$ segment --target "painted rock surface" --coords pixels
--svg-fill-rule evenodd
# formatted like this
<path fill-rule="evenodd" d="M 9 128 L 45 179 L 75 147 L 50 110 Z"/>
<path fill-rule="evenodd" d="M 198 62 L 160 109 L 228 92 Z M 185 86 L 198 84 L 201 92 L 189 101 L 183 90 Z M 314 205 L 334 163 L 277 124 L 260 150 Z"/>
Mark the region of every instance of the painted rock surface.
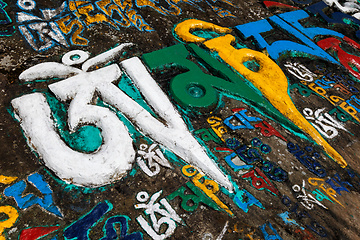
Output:
<path fill-rule="evenodd" d="M 196 240 L 257 239 L 360 239 L 360 166 L 360 52 L 360 2 L 347 0 L 276 0 L 272 1 L 208 0 L 125 0 L 48 0 L 0 0 L 0 240 L 121 239 L 192 239 Z"/>

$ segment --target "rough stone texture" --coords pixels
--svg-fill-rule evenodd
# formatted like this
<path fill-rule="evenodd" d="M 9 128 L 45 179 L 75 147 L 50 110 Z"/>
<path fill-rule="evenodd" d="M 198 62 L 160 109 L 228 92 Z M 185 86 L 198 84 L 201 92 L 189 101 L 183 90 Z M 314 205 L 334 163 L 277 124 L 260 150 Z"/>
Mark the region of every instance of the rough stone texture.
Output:
<path fill-rule="evenodd" d="M 190 131 L 207 150 L 208 154 L 227 176 L 241 189 L 245 189 L 262 203 L 263 209 L 253 205 L 245 212 L 239 208 L 224 187 L 215 195 L 234 212 L 233 216 L 200 203 L 198 208 L 192 212 L 184 210 L 179 197 L 168 201 L 182 220 L 182 224 L 177 223 L 174 232 L 168 239 L 278 239 L 360 239 L 359 216 L 360 189 L 359 160 L 359 122 L 352 118 L 343 125 L 347 131 L 338 129 L 338 135 L 326 141 L 338 151 L 348 164 L 347 168 L 342 168 L 309 138 L 305 139 L 295 135 L 280 122 L 263 115 L 250 104 L 232 96 L 221 94 L 221 99 L 215 109 L 188 110 L 179 105 L 171 94 L 169 83 L 173 77 L 186 71 L 175 65 L 170 68 L 151 72 L 153 77 L 183 117 Z M 135 209 L 134 205 L 139 203 L 136 198 L 138 192 L 147 191 L 150 196 L 162 189 L 161 198 L 165 198 L 191 180 L 180 171 L 186 163 L 172 156 L 169 150 L 161 148 L 171 165 L 172 169 L 161 166 L 158 174 L 151 177 L 145 174 L 134 160 L 133 171 L 126 176 L 100 188 L 85 188 L 66 183 L 44 165 L 36 150 L 27 144 L 27 139 L 19 123 L 15 118 L 10 102 L 17 97 L 34 92 L 47 93 L 51 99 L 56 97 L 46 88 L 49 84 L 63 80 L 57 78 L 26 83 L 19 81 L 19 75 L 27 69 L 41 63 L 60 62 L 63 55 L 72 50 L 79 49 L 87 52 L 94 57 L 122 43 L 133 42 L 133 46 L 113 62 L 117 64 L 128 58 L 153 52 L 180 43 L 180 39 L 176 35 L 173 27 L 187 19 L 198 19 L 225 27 L 233 28 L 238 25 L 260 20 L 295 9 L 287 7 L 266 7 L 262 1 L 231 1 L 232 6 L 224 1 L 185 1 L 176 3 L 182 14 L 170 14 L 169 1 L 153 1 L 156 6 L 166 8 L 169 13 L 165 15 L 148 6 L 141 8 L 132 3 L 134 9 L 154 31 L 139 31 L 135 26 L 115 28 L 105 23 L 94 23 L 80 34 L 89 41 L 86 45 L 72 45 L 70 39 L 74 32 L 74 28 L 68 35 L 64 34 L 69 47 L 64 47 L 58 43 L 44 51 L 37 51 L 29 45 L 28 40 L 19 30 L 20 23 L 17 17 L 20 11 L 41 16 L 40 9 L 55 9 L 61 6 L 62 0 L 37 0 L 34 10 L 24 10 L 19 6 L 36 0 L 4 1 L 7 5 L 1 15 L 2 19 L 13 22 L 0 25 L 0 31 L 14 26 L 14 32 L 0 38 L 0 175 L 18 177 L 14 182 L 0 184 L 1 206 L 11 206 L 16 209 L 19 215 L 16 222 L 7 227 L 5 223 L 9 216 L 2 211 L 0 229 L 5 239 L 39 239 L 20 235 L 25 228 L 60 226 L 57 230 L 40 239 L 67 239 L 63 232 L 101 203 L 107 202 L 114 207 L 94 222 L 83 238 L 79 237 L 74 239 L 119 239 L 115 238 L 104 238 L 104 225 L 110 217 L 118 215 L 128 216 L 128 233 L 140 232 L 143 239 L 152 239 L 135 219 L 141 215 L 151 224 L 150 218 L 140 209 Z M 242 173 L 235 172 L 225 161 L 225 157 L 232 153 L 214 149 L 227 147 L 225 142 L 205 141 L 195 130 L 211 127 L 207 120 L 211 116 L 219 117 L 222 121 L 232 115 L 233 108 L 247 108 L 247 116 L 260 118 L 266 121 L 290 142 L 298 144 L 301 149 L 311 145 L 320 154 L 319 161 L 326 171 L 323 181 L 339 176 L 345 188 L 333 199 L 320 201 L 327 209 L 315 204 L 310 210 L 303 207 L 304 199 L 295 192 L 293 186 L 305 184 L 305 193 L 314 196 L 315 189 L 324 192 L 319 186 L 310 185 L 308 178 L 319 178 L 287 150 L 286 142 L 277 136 L 263 137 L 259 128 L 232 130 L 221 123 L 227 130 L 224 139 L 234 137 L 251 147 L 251 140 L 256 137 L 271 147 L 271 153 L 260 155 L 288 173 L 288 178 L 283 182 L 271 181 L 280 193 L 276 195 L 268 191 L 255 189 L 250 180 L 241 178 Z M 4 193 L 5 189 L 35 172 L 42 175 L 51 188 L 54 205 L 61 211 L 63 217 L 58 217 L 36 204 L 21 209 L 18 201 Z M 296 83 L 300 84 L 300 80 L 289 72 L 285 63 L 300 63 L 320 78 L 325 75 L 326 81 L 334 81 L 335 77 L 343 75 L 353 82 L 351 86 L 360 89 L 359 80 L 343 67 L 312 56 L 296 56 L 295 51 L 289 51 L 276 61 L 288 78 L 289 86 Z M 302 26 L 327 28 L 343 34 L 359 44 L 359 40 L 355 35 L 360 25 L 355 22 L 351 24 L 329 23 L 320 16 L 312 16 L 301 21 Z M 299 90 L 293 88 L 289 93 L 297 109 L 302 113 L 304 108 L 315 110 L 324 108 L 327 113 L 335 107 L 331 103 L 313 92 L 307 97 L 301 95 Z M 280 40 L 301 41 L 278 29 L 261 34 L 270 43 Z M 252 39 L 243 40 L 234 30 L 231 35 L 236 36 L 237 42 L 248 48 L 261 51 Z M 320 1 L 299 1 L 283 0 L 282 3 L 303 9 Z M 277 238 L 266 237 L 260 227 L 269 222 L 277 232 Z M 22 196 L 32 193 L 41 198 L 45 195 L 29 182 Z M 228 10 L 235 17 L 220 17 L 208 4 Z M 146 140 L 139 135 L 133 135 L 133 144 L 136 152 Z M 343 40 L 342 48 L 351 55 L 360 56 L 356 48 L 346 45 Z M 278 215 L 287 211 L 294 224 L 287 224 Z M 208 74 L 216 75 L 216 71 L 210 73 L 193 55 L 190 59 Z M 80 5 L 96 6 L 96 1 L 75 1 Z M 324 12 L 329 16 L 339 10 L 334 7 L 327 7 Z M 293 202 L 288 206 L 283 203 L 286 195 Z M 168 226 L 165 222 L 160 228 L 160 234 L 165 232 Z M 121 226 L 115 223 L 114 227 L 119 237 Z M 329 76 L 317 69 L 317 65 L 329 72 Z M 67 9 L 57 20 L 72 13 Z M 360 59 L 354 58 L 353 69 L 360 63 Z M 316 36 L 314 43 L 329 36 Z M 331 89 L 329 93 L 338 94 L 340 89 Z M 340 95 L 349 100 L 353 93 Z M 85 23 L 87 19 L 84 14 L 78 18 Z M 99 8 L 89 14 L 102 14 Z M 250 170 L 262 166 L 258 161 Z M 104 63 L 91 69 L 95 70 L 104 67 Z M 264 231 L 274 234 L 268 225 Z M 60 113 L 63 121 L 67 120 L 66 114 Z M 332 50 L 328 50 L 332 56 L 339 56 Z M 63 103 L 66 111 L 70 100 Z M 73 2 L 66 1 L 66 10 Z M 332 187 L 327 183 L 323 182 L 327 190 Z M 56 131 L 68 131 L 66 124 L 64 129 Z M 327 234 L 321 234 L 322 227 Z M 155 214 L 160 220 L 161 214 Z"/>

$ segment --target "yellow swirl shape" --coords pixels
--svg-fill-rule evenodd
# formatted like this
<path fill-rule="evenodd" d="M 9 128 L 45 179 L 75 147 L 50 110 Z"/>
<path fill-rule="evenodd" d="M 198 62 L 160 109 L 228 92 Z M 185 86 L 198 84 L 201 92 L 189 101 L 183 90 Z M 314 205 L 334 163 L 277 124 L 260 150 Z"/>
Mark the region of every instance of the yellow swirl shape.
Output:
<path fill-rule="evenodd" d="M 214 24 L 195 19 L 189 19 L 182 22 L 175 27 L 175 33 L 184 41 L 188 43 L 192 42 L 196 43 L 197 42 L 202 42 L 206 40 L 205 38 L 199 37 L 192 34 L 191 32 L 196 30 L 198 29 L 205 30 L 209 30 L 210 32 L 223 33 L 230 33 L 232 30 L 229 28 L 221 27 Z"/>
<path fill-rule="evenodd" d="M 6 238 L 4 232 L 5 229 L 10 228 L 14 225 L 19 216 L 19 214 L 17 210 L 14 207 L 10 206 L 6 205 L 8 206 L 0 206 L 0 213 L 7 215 L 7 216 L 6 220 L 4 220 L 0 221 L 0 240 L 6 240 Z"/>
<path fill-rule="evenodd" d="M 204 45 L 212 51 L 216 51 L 222 59 L 236 70 L 248 80 L 257 88 L 261 91 L 263 95 L 267 98 L 274 107 L 302 130 L 311 136 L 312 139 L 318 144 L 324 148 L 325 152 L 335 160 L 339 164 L 343 167 L 347 167 L 347 163 L 337 151 L 330 146 L 327 142 L 318 132 L 300 113 L 296 108 L 288 94 L 288 81 L 285 75 L 277 64 L 264 54 L 260 52 L 249 49 L 236 49 L 230 45 L 236 39 L 231 35 L 226 35 L 204 42 Z M 175 30 L 176 34 L 182 39 L 187 42 L 203 42 L 205 38 L 199 38 L 191 34 L 190 31 L 201 27 L 199 20 L 194 20 L 190 19 L 178 24 Z M 255 61 L 260 65 L 259 70 L 255 72 L 247 68 L 244 63 L 253 60 Z M 202 22 L 206 29 L 212 30 L 216 32 L 223 31 L 224 28 L 209 23 Z"/>

